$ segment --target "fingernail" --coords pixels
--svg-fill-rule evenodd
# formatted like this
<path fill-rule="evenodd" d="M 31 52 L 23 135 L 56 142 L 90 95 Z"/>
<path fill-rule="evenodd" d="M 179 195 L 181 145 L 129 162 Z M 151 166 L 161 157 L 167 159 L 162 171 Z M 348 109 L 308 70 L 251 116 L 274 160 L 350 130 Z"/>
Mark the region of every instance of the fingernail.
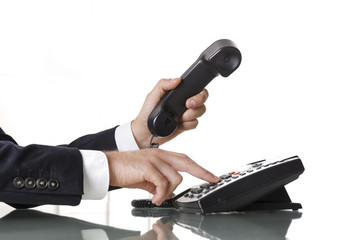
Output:
<path fill-rule="evenodd" d="M 189 107 L 192 108 L 196 106 L 196 102 L 194 100 L 190 100 L 189 103 Z"/>
<path fill-rule="evenodd" d="M 171 78 L 170 81 L 172 82 L 176 82 L 180 79 L 178 78 Z"/>
<path fill-rule="evenodd" d="M 220 178 L 217 176 L 216 176 L 213 174 L 214 179 L 217 179 L 217 181 L 220 181 Z"/>

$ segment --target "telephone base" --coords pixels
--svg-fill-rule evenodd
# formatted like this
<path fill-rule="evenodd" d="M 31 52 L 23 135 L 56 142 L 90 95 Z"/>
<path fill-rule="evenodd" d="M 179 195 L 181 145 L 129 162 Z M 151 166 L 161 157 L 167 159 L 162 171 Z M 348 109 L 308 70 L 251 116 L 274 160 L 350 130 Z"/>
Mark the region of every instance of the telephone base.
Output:
<path fill-rule="evenodd" d="M 243 207 L 239 209 L 235 209 L 234 211 L 244 212 L 251 211 L 258 211 L 287 210 L 291 210 L 295 211 L 302 208 L 302 205 L 299 203 L 295 203 L 291 202 L 291 200 L 284 186 L 280 188 L 258 200 L 245 207 Z"/>

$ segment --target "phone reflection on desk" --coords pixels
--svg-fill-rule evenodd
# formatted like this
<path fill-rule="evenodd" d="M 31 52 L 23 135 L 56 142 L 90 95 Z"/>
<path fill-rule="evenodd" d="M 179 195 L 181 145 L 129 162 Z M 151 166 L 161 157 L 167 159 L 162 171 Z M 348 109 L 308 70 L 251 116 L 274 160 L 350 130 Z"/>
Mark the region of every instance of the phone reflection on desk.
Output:
<path fill-rule="evenodd" d="M 182 213 L 171 209 L 133 209 L 132 214 L 139 217 L 154 217 L 159 218 L 151 230 L 141 235 L 139 231 L 134 231 L 96 224 L 72 218 L 42 212 L 34 210 L 15 210 L 7 215 L 0 219 L 0 239 L 22 239 L 33 240 L 50 239 L 55 240 L 59 239 L 100 240 L 111 240 L 115 239 L 128 240 L 169 240 L 182 239 L 181 236 L 175 236 L 173 232 L 174 225 L 188 229 L 195 234 L 208 239 L 226 240 L 231 239 L 285 239 L 289 227 L 293 219 L 301 218 L 302 213 L 295 211 L 251 212 L 237 212 L 203 215 Z"/>
<path fill-rule="evenodd" d="M 167 209 L 133 209 L 132 213 L 134 216 L 149 217 L 158 217 L 162 215 L 161 222 L 164 224 L 175 224 L 179 226 L 190 230 L 195 234 L 208 239 L 224 240 L 243 239 L 262 239 L 273 240 L 286 239 L 286 235 L 293 219 L 300 219 L 303 213 L 296 211 L 277 211 L 255 212 L 235 212 L 203 215 L 182 213 L 174 210 Z"/>

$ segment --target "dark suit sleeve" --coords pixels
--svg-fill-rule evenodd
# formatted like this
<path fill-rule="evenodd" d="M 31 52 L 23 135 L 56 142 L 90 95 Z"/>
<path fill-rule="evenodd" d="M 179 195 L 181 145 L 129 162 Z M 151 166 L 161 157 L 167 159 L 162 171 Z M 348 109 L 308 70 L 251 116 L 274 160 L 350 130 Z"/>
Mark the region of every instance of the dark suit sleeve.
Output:
<path fill-rule="evenodd" d="M 115 133 L 116 127 L 104 131 L 93 134 L 90 134 L 79 138 L 72 142 L 68 145 L 67 146 L 85 150 L 95 150 L 106 151 L 117 150 L 117 148 L 115 138 Z"/>
<path fill-rule="evenodd" d="M 79 149 L 108 150 L 112 150 L 116 149 L 116 145 L 114 137 L 115 128 L 98 133 L 84 136 L 67 145 L 57 146 L 49 146 L 32 144 L 27 146 L 20 146 L 8 135 L 0 128 L 0 200 L 10 205 L 17 207 L 27 207 L 46 204 L 67 205 L 76 205 L 80 203 L 83 192 L 83 172 L 82 157 Z"/>

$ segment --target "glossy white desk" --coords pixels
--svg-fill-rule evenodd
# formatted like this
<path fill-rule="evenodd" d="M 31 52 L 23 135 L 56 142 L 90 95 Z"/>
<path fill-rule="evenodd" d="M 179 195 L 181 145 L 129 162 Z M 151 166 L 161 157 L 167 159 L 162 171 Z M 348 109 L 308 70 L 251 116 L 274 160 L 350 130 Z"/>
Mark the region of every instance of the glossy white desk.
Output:
<path fill-rule="evenodd" d="M 303 209 L 296 211 L 253 212 L 243 213 L 235 213 L 204 215 L 186 214 L 168 210 L 157 211 L 138 211 L 133 209 L 130 203 L 132 199 L 143 198 L 147 196 L 143 191 L 135 190 L 121 189 L 110 193 L 106 199 L 99 201 L 84 201 L 77 207 L 58 206 L 43 206 L 30 210 L 16 210 L 0 202 L 0 240 L 19 239 L 69 239 L 90 240 L 95 239 L 99 240 L 106 239 L 183 239 L 187 240 L 222 239 L 288 239 L 292 240 L 303 239 L 359 239 L 358 222 L 359 210 L 352 205 L 358 194 L 345 188 L 339 190 L 342 195 L 336 194 L 334 185 L 318 188 L 321 179 L 316 180 L 314 175 L 309 182 L 305 178 L 291 184 L 288 189 L 290 196 L 295 202 L 299 202 L 303 205 Z"/>
<path fill-rule="evenodd" d="M 15 210 L 4 216 L 0 220 L 0 239 L 26 239 L 30 240 L 49 239 L 95 239 L 99 240 L 106 239 L 203 239 L 285 239 L 288 229 L 291 225 L 293 220 L 297 221 L 301 220 L 301 212 L 278 212 L 236 213 L 209 215 L 204 215 L 185 214 L 174 211 L 162 209 L 163 210 L 139 211 L 131 211 L 135 215 L 153 215 L 158 217 L 149 217 L 133 216 L 127 219 L 129 221 L 139 221 L 139 229 L 127 229 L 120 226 L 115 227 L 96 224 L 91 222 L 35 210 Z M 140 232 L 140 224 L 145 221 L 155 222 L 148 231 Z"/>

